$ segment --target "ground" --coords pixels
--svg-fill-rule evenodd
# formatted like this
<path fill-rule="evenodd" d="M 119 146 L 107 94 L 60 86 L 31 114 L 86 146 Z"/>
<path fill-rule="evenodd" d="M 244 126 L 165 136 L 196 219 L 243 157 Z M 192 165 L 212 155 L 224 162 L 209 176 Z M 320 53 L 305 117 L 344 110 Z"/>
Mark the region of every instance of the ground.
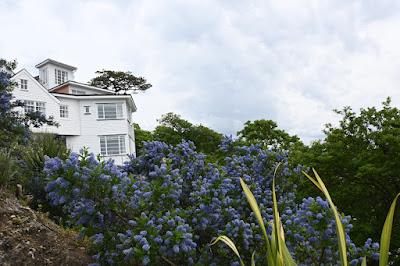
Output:
<path fill-rule="evenodd" d="M 0 265 L 88 265 L 90 262 L 90 258 L 86 253 L 86 249 L 81 241 L 77 240 L 77 233 L 60 227 L 50 220 L 44 214 L 34 211 L 9 194 L 0 191 Z"/>

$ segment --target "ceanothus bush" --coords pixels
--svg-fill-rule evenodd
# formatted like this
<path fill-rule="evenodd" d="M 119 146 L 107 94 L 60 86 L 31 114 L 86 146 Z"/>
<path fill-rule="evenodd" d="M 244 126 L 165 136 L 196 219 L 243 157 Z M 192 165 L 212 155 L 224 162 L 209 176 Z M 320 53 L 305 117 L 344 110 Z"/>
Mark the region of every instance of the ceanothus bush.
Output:
<path fill-rule="evenodd" d="M 285 230 L 286 244 L 292 253 L 296 261 L 301 262 L 299 265 L 336 265 L 339 260 L 339 254 L 337 250 L 337 240 L 335 219 L 328 202 L 320 197 L 314 198 L 310 197 L 305 199 L 295 209 L 286 208 L 281 215 L 283 222 L 283 226 Z M 376 261 L 379 257 L 379 243 L 373 243 L 369 238 L 363 247 L 357 247 L 350 239 L 349 234 L 352 228 L 351 220 L 351 216 L 342 216 L 342 222 L 345 230 L 348 253 L 350 260 L 350 265 L 360 265 L 364 256 L 371 257 Z"/>
<path fill-rule="evenodd" d="M 289 248 L 300 265 L 324 265 L 335 264 L 338 259 L 334 232 L 330 233 L 334 220 L 331 212 L 322 199 L 306 199 L 300 204 L 295 203 L 295 186 L 288 181 L 291 176 L 299 175 L 299 169 L 289 169 L 286 155 L 261 149 L 257 146 L 243 147 L 234 147 L 229 139 L 225 139 L 220 149 L 226 154 L 224 161 L 217 163 L 207 163 L 205 155 L 196 152 L 192 142 L 184 142 L 174 147 L 158 141 L 145 143 L 142 155 L 136 158 L 132 157 L 120 168 L 111 161 L 99 161 L 85 150 L 78 154 L 73 153 L 65 162 L 57 158 L 47 159 L 44 170 L 49 181 L 46 187 L 50 204 L 62 207 L 70 225 L 80 227 L 83 234 L 91 239 L 95 253 L 93 257 L 97 264 L 106 265 L 116 264 L 121 265 L 173 264 L 180 265 L 239 265 L 229 249 L 223 245 L 210 247 L 209 243 L 214 237 L 223 234 L 233 239 L 244 258 L 250 258 L 254 250 L 258 262 L 263 262 L 264 247 L 260 230 L 240 186 L 239 178 L 242 177 L 249 186 L 258 202 L 266 224 L 272 219 L 272 201 L 271 184 L 275 168 L 280 163 L 277 191 Z M 351 258 L 358 263 L 361 255 L 376 254 L 376 244 L 370 243 L 362 248 L 355 247 L 348 236 Z M 348 220 L 346 224 L 346 233 L 352 228 Z M 322 257 L 317 256 L 321 249 L 324 253 Z"/>

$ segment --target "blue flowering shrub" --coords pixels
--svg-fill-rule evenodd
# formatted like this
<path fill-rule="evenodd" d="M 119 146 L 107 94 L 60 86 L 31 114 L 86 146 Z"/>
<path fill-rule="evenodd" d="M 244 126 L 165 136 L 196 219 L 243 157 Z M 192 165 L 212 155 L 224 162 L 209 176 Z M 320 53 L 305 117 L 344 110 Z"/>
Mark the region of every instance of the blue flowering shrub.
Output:
<path fill-rule="evenodd" d="M 239 180 L 241 176 L 250 187 L 259 205 L 266 224 L 272 219 L 272 199 L 271 184 L 275 167 L 279 161 L 284 166 L 279 173 L 280 182 L 277 189 L 284 227 L 286 231 L 289 248 L 298 263 L 305 265 L 331 265 L 338 261 L 335 236 L 329 232 L 334 224 L 333 216 L 322 199 L 306 199 L 301 205 L 295 202 L 295 186 L 288 182 L 289 178 L 300 174 L 298 169 L 289 169 L 286 155 L 276 152 L 266 151 L 256 146 L 244 147 L 234 147 L 226 139 L 220 148 L 226 155 L 224 160 L 218 163 L 207 163 L 204 155 L 196 152 L 193 143 L 184 142 L 174 147 L 161 142 L 148 142 L 144 144 L 142 155 L 136 158 L 132 157 L 123 167 L 118 167 L 111 161 L 99 161 L 85 150 L 80 154 L 72 153 L 68 159 L 51 158 L 46 161 L 44 170 L 49 181 L 46 187 L 50 203 L 63 209 L 70 225 L 81 229 L 82 234 L 90 238 L 93 246 L 95 262 L 102 265 L 145 265 L 149 264 L 202 265 L 240 265 L 229 249 L 223 245 L 210 247 L 209 242 L 217 235 L 226 235 L 235 240 L 241 254 L 248 259 L 255 250 L 258 263 L 263 261 L 265 252 L 261 232 L 242 192 Z M 375 254 L 376 246 L 369 239 L 364 248 L 353 247 L 348 251 L 357 264 L 362 255 Z M 346 225 L 347 234 L 351 228 L 349 220 Z"/>
<path fill-rule="evenodd" d="M 339 260 L 339 255 L 337 251 L 337 237 L 335 221 L 333 213 L 330 209 L 328 202 L 319 197 L 315 198 L 310 197 L 304 200 L 294 209 L 286 209 L 281 215 L 285 232 L 286 244 L 296 260 L 301 265 L 336 265 Z M 372 239 L 368 239 L 363 247 L 357 247 L 350 239 L 349 234 L 352 228 L 351 220 L 351 216 L 343 216 L 342 221 L 346 234 L 346 244 L 348 248 L 348 255 L 351 265 L 360 265 L 364 256 L 377 260 L 379 259 L 379 243 L 372 243 Z"/>

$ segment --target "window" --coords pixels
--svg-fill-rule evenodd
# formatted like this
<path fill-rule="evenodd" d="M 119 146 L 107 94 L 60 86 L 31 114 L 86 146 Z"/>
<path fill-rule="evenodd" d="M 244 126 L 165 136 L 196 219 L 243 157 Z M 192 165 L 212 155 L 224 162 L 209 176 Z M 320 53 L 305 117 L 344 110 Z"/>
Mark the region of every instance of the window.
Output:
<path fill-rule="evenodd" d="M 40 75 L 41 73 L 40 77 L 41 76 L 40 80 L 42 84 L 47 84 L 47 68 L 40 70 L 41 71 Z"/>
<path fill-rule="evenodd" d="M 90 106 L 84 106 L 85 110 L 85 114 L 90 114 Z"/>
<path fill-rule="evenodd" d="M 28 80 L 25 79 L 21 79 L 20 82 L 20 88 L 23 90 L 27 90 L 27 88 Z"/>
<path fill-rule="evenodd" d="M 43 115 L 47 114 L 46 113 L 45 103 L 43 102 L 28 101 L 24 101 L 24 109 L 25 113 L 39 112 L 40 113 Z"/>
<path fill-rule="evenodd" d="M 61 84 L 67 81 L 68 81 L 68 72 L 58 69 L 55 69 L 55 83 L 57 84 Z"/>
<path fill-rule="evenodd" d="M 103 103 L 97 105 L 98 109 L 98 118 L 101 119 L 118 119 L 123 118 L 123 114 L 122 103 Z"/>
<path fill-rule="evenodd" d="M 31 101 L 24 101 L 24 112 L 26 113 L 30 113 L 35 112 L 35 102 Z"/>
<path fill-rule="evenodd" d="M 72 89 L 71 88 L 71 93 L 77 95 L 82 95 L 86 94 L 86 92 L 82 90 Z"/>
<path fill-rule="evenodd" d="M 63 118 L 67 118 L 69 117 L 68 106 L 69 105 L 60 105 L 60 117 Z"/>
<path fill-rule="evenodd" d="M 45 103 L 43 102 L 35 102 L 36 104 L 36 112 L 38 112 L 42 114 L 43 115 L 45 115 L 46 111 L 45 107 Z"/>
<path fill-rule="evenodd" d="M 104 155 L 119 155 L 124 154 L 126 153 L 125 140 L 125 135 L 109 135 L 105 136 L 100 136 L 100 142 L 101 154 Z"/>

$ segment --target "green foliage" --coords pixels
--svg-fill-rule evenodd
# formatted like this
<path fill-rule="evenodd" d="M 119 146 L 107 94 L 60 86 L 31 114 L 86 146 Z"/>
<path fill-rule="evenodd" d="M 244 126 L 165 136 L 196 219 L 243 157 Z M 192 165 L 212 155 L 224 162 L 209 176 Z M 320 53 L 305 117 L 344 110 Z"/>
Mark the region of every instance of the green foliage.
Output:
<path fill-rule="evenodd" d="M 172 145 L 176 145 L 182 142 L 182 140 L 188 140 L 193 141 L 198 151 L 208 154 L 212 154 L 217 152 L 219 144 L 220 144 L 222 139 L 222 135 L 209 128 L 202 125 L 194 125 L 188 121 L 182 118 L 178 115 L 171 112 L 162 116 L 158 121 L 161 124 L 155 128 L 153 135 L 155 140 L 158 140 Z"/>
<path fill-rule="evenodd" d="M 127 71 L 128 72 L 119 71 L 104 70 L 100 71 L 97 71 L 98 76 L 92 79 L 90 82 L 90 85 L 113 91 L 117 93 L 121 91 L 125 93 L 129 91 L 144 91 L 152 87 L 152 85 L 146 81 L 146 79 L 142 77 L 138 77 L 134 76 L 131 72 Z"/>
<path fill-rule="evenodd" d="M 295 266 L 297 265 L 293 259 L 285 243 L 284 233 L 278 210 L 278 203 L 276 195 L 275 182 L 275 177 L 272 184 L 273 202 L 273 211 L 272 234 L 268 235 L 264 221 L 256 200 L 253 194 L 244 181 L 240 178 L 241 187 L 262 231 L 266 248 L 266 257 L 267 265 L 286 266 Z M 213 245 L 220 241 L 224 242 L 230 248 L 231 248 L 239 259 L 242 266 L 245 265 L 233 241 L 225 236 L 219 236 L 210 244 Z M 251 260 L 251 265 L 255 265 L 255 253 L 253 253 Z"/>
<path fill-rule="evenodd" d="M 333 202 L 329 193 L 325 185 L 322 180 L 319 176 L 317 172 L 313 169 L 314 174 L 316 178 L 310 177 L 307 173 L 303 172 L 308 179 L 323 193 L 327 200 L 333 212 L 335 217 L 336 227 L 336 235 L 337 233 L 339 251 L 341 263 L 342 266 L 346 266 L 348 265 L 347 254 L 345 231 L 340 217 L 341 217 L 336 207 Z"/>
<path fill-rule="evenodd" d="M 393 224 L 394 213 L 395 211 L 397 201 L 400 195 L 400 193 L 398 193 L 392 203 L 384 224 L 381 235 L 381 240 L 380 244 L 381 248 L 380 254 L 381 254 L 380 258 L 380 262 L 379 264 L 380 266 L 384 266 L 388 265 L 389 257 L 390 243 Z"/>
<path fill-rule="evenodd" d="M 385 212 L 400 189 L 400 109 L 390 106 L 390 97 L 383 104 L 381 110 L 374 107 L 362 109 L 357 114 L 349 106 L 335 112 L 343 117 L 338 126 L 327 125 L 325 131 L 326 136 L 324 140 L 315 143 L 297 158 L 297 162 L 306 166 L 313 166 L 326 176 L 325 180 L 339 208 L 357 219 L 354 221 L 355 229 L 352 233 L 352 238 L 359 244 L 367 235 L 377 240 L 379 236 L 379 229 L 383 226 L 385 219 Z M 302 184 L 299 188 L 299 198 L 317 192 L 314 190 L 310 190 L 307 185 Z M 400 248 L 400 235 L 396 234 L 393 239 L 393 248 Z M 395 226 L 394 230 L 398 231 L 399 227 Z"/>
<path fill-rule="evenodd" d="M 0 59 L 0 131 L 0 147 L 6 147 L 10 149 L 12 147 L 17 143 L 21 143 L 25 142 L 29 134 L 29 127 L 39 127 L 45 124 L 57 126 L 55 122 L 46 118 L 45 116 L 38 112 L 34 112 L 21 115 L 14 109 L 17 107 L 23 107 L 23 102 L 13 99 L 12 93 L 16 84 L 11 81 L 13 71 L 16 67 L 16 61 L 9 62 L 3 59 Z"/>
<path fill-rule="evenodd" d="M 139 156 L 143 147 L 143 142 L 146 141 L 151 141 L 154 139 L 151 131 L 147 131 L 140 128 L 139 124 L 135 123 L 133 125 L 135 136 L 135 142 L 136 152 L 136 156 Z"/>
<path fill-rule="evenodd" d="M 248 121 L 244 124 L 244 128 L 237 133 L 239 140 L 247 145 L 255 144 L 260 145 L 264 148 L 269 149 L 281 149 L 288 150 L 296 146 L 302 145 L 300 140 L 296 135 L 292 136 L 283 130 L 279 129 L 274 121 L 262 119 L 263 120 Z"/>
<path fill-rule="evenodd" d="M 283 228 L 279 216 L 277 198 L 276 200 L 275 178 L 272 185 L 273 201 L 273 207 L 274 211 L 272 224 L 273 226 L 273 230 L 271 236 L 267 234 L 262 216 L 254 196 L 242 179 L 240 179 L 241 185 L 250 206 L 263 232 L 266 246 L 266 251 L 267 265 L 277 265 L 286 266 L 296 265 L 286 246 L 285 241 Z M 331 196 L 324 183 L 315 170 L 313 168 L 314 177 L 312 177 L 303 171 L 304 174 L 324 195 L 329 203 L 329 205 L 334 214 L 336 223 L 336 233 L 338 237 L 338 248 L 340 256 L 340 265 L 345 266 L 349 265 L 346 244 L 346 239 L 344 227 L 341 220 L 341 216 L 332 200 Z M 398 193 L 392 202 L 383 227 L 381 235 L 379 266 L 384 266 L 389 265 L 389 251 L 391 235 L 393 224 L 393 219 L 397 201 L 400 195 L 400 193 Z M 225 236 L 220 236 L 210 243 L 213 245 L 220 241 L 226 244 L 236 255 L 240 260 L 241 265 L 245 265 L 233 241 Z M 362 266 L 367 266 L 367 261 L 365 256 L 362 260 Z M 254 257 L 254 253 L 253 253 L 251 265 L 255 265 Z"/>
<path fill-rule="evenodd" d="M 36 207 L 40 204 L 46 204 L 46 192 L 43 190 L 47 181 L 43 172 L 45 161 L 47 157 L 53 158 L 54 157 L 65 159 L 69 156 L 69 152 L 64 143 L 53 134 L 43 133 L 39 134 L 33 134 L 30 139 L 27 145 L 19 148 L 19 156 L 21 160 L 21 166 L 23 173 L 23 179 L 19 181 L 23 184 L 27 193 L 33 196 L 32 206 Z"/>
<path fill-rule="evenodd" d="M 18 175 L 19 171 L 18 165 L 16 159 L 12 156 L 11 151 L 1 147 L 0 152 L 0 186 L 6 186 L 10 184 L 10 182 L 16 179 Z"/>

